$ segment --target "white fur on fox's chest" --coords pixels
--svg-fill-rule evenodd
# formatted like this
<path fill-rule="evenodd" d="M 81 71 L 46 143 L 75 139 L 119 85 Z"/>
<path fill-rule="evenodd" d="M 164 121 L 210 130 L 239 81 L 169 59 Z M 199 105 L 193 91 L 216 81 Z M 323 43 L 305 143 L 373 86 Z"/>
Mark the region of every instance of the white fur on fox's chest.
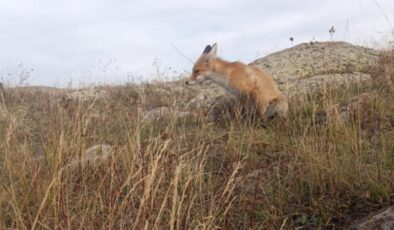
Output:
<path fill-rule="evenodd" d="M 213 81 L 218 85 L 224 89 L 227 92 L 233 95 L 236 95 L 240 94 L 240 91 L 236 89 L 229 86 L 229 84 L 228 77 L 226 76 L 220 75 L 216 73 L 212 72 L 211 71 L 207 77 Z"/>

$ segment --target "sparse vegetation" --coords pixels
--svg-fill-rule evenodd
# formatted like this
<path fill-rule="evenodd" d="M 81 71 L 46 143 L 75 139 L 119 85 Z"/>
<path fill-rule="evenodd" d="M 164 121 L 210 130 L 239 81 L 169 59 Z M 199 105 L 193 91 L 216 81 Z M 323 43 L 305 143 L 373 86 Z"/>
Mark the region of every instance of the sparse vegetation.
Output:
<path fill-rule="evenodd" d="M 357 218 L 394 203 L 394 95 L 392 84 L 394 77 L 394 56 L 390 52 L 381 58 L 380 65 L 371 71 L 374 81 L 338 89 L 328 87 L 303 99 L 291 99 L 288 122 L 274 120 L 264 129 L 256 122 L 247 123 L 234 119 L 224 119 L 217 123 L 207 122 L 204 115 L 143 124 L 139 109 L 168 106 L 174 111 L 182 110 L 186 99 L 197 93 L 192 89 L 168 94 L 164 97 L 156 93 L 168 86 L 160 84 L 140 86 L 107 87 L 108 97 L 87 101 L 80 101 L 54 96 L 44 91 L 15 90 L 7 89 L 0 97 L 0 229 L 174 229 L 247 229 L 340 228 L 349 225 Z M 65 166 L 74 159 L 78 159 L 89 147 L 98 144 L 113 145 L 113 156 L 98 165 L 82 165 L 72 170 L 65 170 Z M 374 92 L 344 120 L 337 114 L 329 113 L 335 105 L 343 103 L 360 94 Z M 324 122 L 315 122 L 320 114 L 328 114 Z"/>
<path fill-rule="evenodd" d="M 332 26 L 329 31 L 331 40 L 333 39 L 333 36 L 336 31 L 334 27 L 335 26 Z"/>

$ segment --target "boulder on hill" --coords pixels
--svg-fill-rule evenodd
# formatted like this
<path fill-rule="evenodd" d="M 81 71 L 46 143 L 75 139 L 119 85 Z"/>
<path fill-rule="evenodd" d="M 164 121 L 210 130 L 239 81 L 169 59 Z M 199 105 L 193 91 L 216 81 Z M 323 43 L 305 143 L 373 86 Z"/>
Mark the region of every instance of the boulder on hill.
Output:
<path fill-rule="evenodd" d="M 106 90 L 92 87 L 93 88 L 90 88 L 80 89 L 67 94 L 67 98 L 69 98 L 75 100 L 79 100 L 83 102 L 88 101 L 90 101 L 96 99 L 104 98 L 108 96 L 108 92 Z"/>
<path fill-rule="evenodd" d="M 338 74 L 359 72 L 362 73 L 366 73 L 369 69 L 377 64 L 379 59 L 379 52 L 373 49 L 354 45 L 344 42 L 312 42 L 310 43 L 303 43 L 288 49 L 273 53 L 265 57 L 253 61 L 250 65 L 254 65 L 259 67 L 271 74 L 278 84 L 282 84 L 308 78 L 319 75 Z"/>
<path fill-rule="evenodd" d="M 81 157 L 82 158 L 75 158 L 68 164 L 61 169 L 69 172 L 73 172 L 74 170 L 78 168 L 79 165 L 85 166 L 90 165 L 96 167 L 104 163 L 109 161 L 109 159 L 113 156 L 114 150 L 112 146 L 105 144 L 99 144 L 91 147 L 84 151 Z"/>
<path fill-rule="evenodd" d="M 305 95 L 321 88 L 325 85 L 348 85 L 349 83 L 362 82 L 371 79 L 369 72 L 370 69 L 377 65 L 379 58 L 379 52 L 373 49 L 354 45 L 344 42 L 313 42 L 309 43 L 305 43 L 277 52 L 256 60 L 250 64 L 258 67 L 271 74 L 281 89 L 288 97 Z"/>

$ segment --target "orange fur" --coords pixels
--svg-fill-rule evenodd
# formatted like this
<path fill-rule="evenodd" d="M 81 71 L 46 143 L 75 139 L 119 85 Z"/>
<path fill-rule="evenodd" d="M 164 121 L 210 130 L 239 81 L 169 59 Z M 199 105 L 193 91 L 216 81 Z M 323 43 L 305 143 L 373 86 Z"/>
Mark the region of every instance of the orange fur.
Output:
<path fill-rule="evenodd" d="M 217 46 L 215 43 L 213 46 L 207 46 L 203 53 L 194 65 L 192 74 L 186 82 L 186 84 L 190 85 L 194 83 L 200 83 L 206 80 L 210 79 L 227 90 L 229 92 L 235 94 L 240 94 L 252 98 L 257 106 L 259 113 L 264 120 L 277 114 L 282 117 L 286 117 L 288 108 L 288 104 L 286 98 L 278 88 L 272 77 L 257 67 L 246 65 L 240 62 L 229 62 L 221 59 L 216 56 Z"/>

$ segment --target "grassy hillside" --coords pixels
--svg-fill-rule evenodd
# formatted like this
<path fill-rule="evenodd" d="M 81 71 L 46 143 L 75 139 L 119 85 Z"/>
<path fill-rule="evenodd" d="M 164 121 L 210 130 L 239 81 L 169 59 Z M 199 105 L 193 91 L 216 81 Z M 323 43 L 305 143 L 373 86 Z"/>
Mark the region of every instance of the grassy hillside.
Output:
<path fill-rule="evenodd" d="M 272 120 L 265 129 L 256 121 L 248 122 L 238 119 L 229 119 L 224 116 L 217 122 L 209 122 L 203 113 L 189 117 L 155 120 L 149 123 L 143 122 L 141 110 L 167 105 L 174 114 L 184 110 L 185 104 L 180 102 L 193 97 L 197 89 L 183 90 L 163 95 L 161 89 L 177 86 L 157 84 L 140 86 L 105 87 L 109 95 L 93 100 L 79 101 L 42 91 L 16 90 L 7 89 L 0 99 L 0 228 L 35 229 L 190 229 L 292 229 L 296 227 L 315 228 L 338 228 L 350 225 L 355 219 L 394 202 L 394 92 L 391 84 L 394 79 L 394 60 L 391 54 L 382 55 L 379 65 L 369 70 L 374 78 L 373 82 L 351 85 L 339 89 L 327 87 L 306 97 L 291 99 L 288 121 Z M 82 156 L 87 148 L 97 144 L 109 144 L 115 149 L 109 158 L 98 163 L 84 164 L 71 168 L 66 165 Z M 341 108 L 346 108 L 347 114 L 343 114 Z"/>

